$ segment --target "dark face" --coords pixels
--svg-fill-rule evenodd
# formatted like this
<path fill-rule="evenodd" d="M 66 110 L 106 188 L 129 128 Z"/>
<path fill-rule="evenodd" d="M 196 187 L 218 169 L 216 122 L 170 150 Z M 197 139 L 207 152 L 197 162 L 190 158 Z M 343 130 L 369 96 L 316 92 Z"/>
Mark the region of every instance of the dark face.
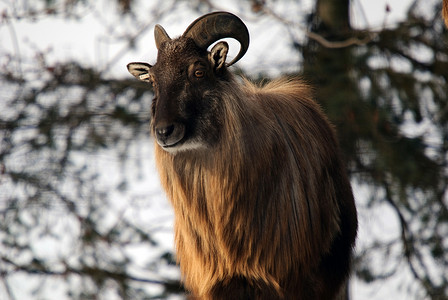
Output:
<path fill-rule="evenodd" d="M 210 53 L 197 47 L 191 39 L 180 38 L 168 41 L 160 46 L 157 63 L 153 66 L 147 64 L 133 63 L 128 66 L 129 71 L 135 76 L 142 80 L 151 82 L 154 88 L 155 96 L 152 105 L 152 116 L 151 129 L 159 145 L 165 150 L 171 153 L 176 153 L 180 151 L 191 150 L 210 147 L 218 140 L 220 131 L 220 114 L 217 85 L 218 81 L 222 79 L 225 69 L 222 64 L 218 69 L 217 59 L 222 57 L 213 55 L 215 46 Z M 224 55 L 228 51 L 219 51 Z"/>

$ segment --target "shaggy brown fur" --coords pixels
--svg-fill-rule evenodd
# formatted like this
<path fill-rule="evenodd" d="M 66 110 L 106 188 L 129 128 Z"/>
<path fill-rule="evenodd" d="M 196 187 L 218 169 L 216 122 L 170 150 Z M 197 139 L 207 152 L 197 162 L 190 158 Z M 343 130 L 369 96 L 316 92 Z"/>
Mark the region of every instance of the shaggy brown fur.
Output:
<path fill-rule="evenodd" d="M 157 141 L 155 148 L 156 160 L 162 184 L 175 210 L 175 239 L 178 259 L 185 285 L 192 294 L 191 299 L 211 300 L 228 299 L 284 299 L 321 300 L 340 299 L 344 295 L 357 228 L 357 216 L 350 184 L 340 158 L 338 146 L 333 129 L 317 104 L 313 101 L 309 87 L 297 79 L 280 79 L 259 87 L 247 81 L 235 79 L 225 64 L 229 45 L 222 41 L 215 44 L 208 53 L 207 46 L 224 37 L 233 37 L 241 43 L 239 58 L 246 52 L 249 40 L 247 28 L 237 16 L 224 12 L 217 12 L 200 17 L 190 25 L 181 37 L 172 40 L 161 26 L 156 26 L 155 36 L 158 53 L 157 63 L 153 66 L 137 62 L 128 64 L 128 69 L 136 78 L 153 83 L 155 95 L 152 107 L 151 130 Z"/>
<path fill-rule="evenodd" d="M 155 149 L 157 165 L 162 184 L 175 210 L 175 237 L 178 259 L 185 284 L 192 293 L 192 299 L 333 299 L 346 281 L 357 227 L 356 211 L 350 184 L 340 157 L 334 131 L 319 107 L 312 99 L 310 89 L 299 80 L 276 80 L 260 88 L 246 81 L 242 84 L 230 77 L 230 81 L 218 81 L 215 92 L 221 103 L 215 121 L 222 125 L 218 141 L 215 146 L 169 154 L 156 143 Z"/>

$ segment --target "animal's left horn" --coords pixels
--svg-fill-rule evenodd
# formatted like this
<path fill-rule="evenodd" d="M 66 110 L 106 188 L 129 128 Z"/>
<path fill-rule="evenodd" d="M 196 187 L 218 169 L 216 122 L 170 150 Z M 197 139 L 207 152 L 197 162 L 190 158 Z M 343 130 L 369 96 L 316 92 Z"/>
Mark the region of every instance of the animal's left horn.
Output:
<path fill-rule="evenodd" d="M 213 43 L 224 38 L 234 38 L 240 43 L 241 47 L 238 55 L 226 66 L 229 66 L 237 62 L 247 51 L 249 44 L 249 33 L 247 28 L 240 18 L 228 12 L 216 12 L 207 14 L 195 20 L 186 30 L 182 36 L 192 38 L 199 47 L 205 49 Z"/>

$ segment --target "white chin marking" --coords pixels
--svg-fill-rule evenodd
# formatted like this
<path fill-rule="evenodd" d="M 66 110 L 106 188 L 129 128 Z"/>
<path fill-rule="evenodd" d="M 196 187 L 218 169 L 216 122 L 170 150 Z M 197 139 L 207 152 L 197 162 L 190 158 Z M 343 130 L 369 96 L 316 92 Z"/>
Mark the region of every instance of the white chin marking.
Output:
<path fill-rule="evenodd" d="M 206 145 L 201 142 L 195 141 L 189 141 L 187 142 L 179 144 L 181 145 L 177 145 L 170 147 L 165 147 L 161 145 L 160 145 L 162 149 L 169 153 L 174 154 L 181 152 L 188 151 L 192 151 L 200 149 L 206 147 Z"/>

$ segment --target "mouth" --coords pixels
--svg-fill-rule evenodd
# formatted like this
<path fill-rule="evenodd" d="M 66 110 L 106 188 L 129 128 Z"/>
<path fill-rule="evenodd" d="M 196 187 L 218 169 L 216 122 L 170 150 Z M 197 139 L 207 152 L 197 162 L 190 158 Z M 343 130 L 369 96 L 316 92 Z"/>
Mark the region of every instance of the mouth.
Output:
<path fill-rule="evenodd" d="M 173 149 L 177 147 L 182 144 L 182 140 L 178 141 L 174 143 L 170 144 L 159 143 L 161 142 L 157 141 L 160 146 L 164 149 L 166 150 L 171 149 Z"/>
<path fill-rule="evenodd" d="M 196 141 L 188 139 L 188 140 L 183 139 L 173 144 L 167 145 L 161 145 L 159 142 L 159 146 L 165 151 L 173 155 L 181 152 L 196 151 L 203 149 L 208 149 L 208 147 L 203 143 L 199 141 Z"/>

